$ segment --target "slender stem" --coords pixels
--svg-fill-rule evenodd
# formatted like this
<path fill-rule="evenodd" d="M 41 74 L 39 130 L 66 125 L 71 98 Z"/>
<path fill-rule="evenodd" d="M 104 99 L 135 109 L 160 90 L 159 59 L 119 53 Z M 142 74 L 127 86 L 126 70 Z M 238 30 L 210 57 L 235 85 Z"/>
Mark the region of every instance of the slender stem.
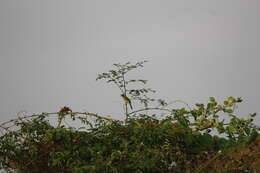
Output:
<path fill-rule="evenodd" d="M 29 118 L 35 117 L 40 115 L 44 115 L 48 116 L 49 115 L 54 115 L 59 113 L 57 112 L 53 112 L 51 113 L 46 113 L 38 114 L 28 115 L 30 116 L 25 116 L 14 119 L 7 121 L 1 124 L 0 125 L 3 126 L 7 124 L 15 122 L 15 121 Z"/>
<path fill-rule="evenodd" d="M 167 105 L 167 106 L 171 104 L 178 103 L 178 102 L 183 104 L 187 106 L 187 108 L 191 111 L 192 110 L 191 107 L 188 105 L 189 104 L 181 100 L 175 100 L 171 102 Z"/>
<path fill-rule="evenodd" d="M 95 113 L 85 112 L 71 112 L 73 113 L 69 113 L 72 114 L 80 115 L 93 116 L 94 117 L 103 119 L 109 121 L 114 121 L 114 119 L 106 117 L 107 116 L 101 116 Z"/>
<path fill-rule="evenodd" d="M 4 122 L 0 124 L 0 128 L 5 130 L 8 131 L 12 131 L 8 129 L 11 128 L 9 127 L 15 126 L 10 124 L 10 123 L 14 123 L 18 121 L 19 120 L 21 120 L 35 117 L 43 115 L 47 116 L 54 115 L 59 115 L 60 112 L 52 112 L 50 113 L 34 114 L 33 115 L 20 117 L 16 119 L 14 119 Z M 70 115 L 82 115 L 91 116 L 96 118 L 100 118 L 108 121 L 114 121 L 114 119 L 106 117 L 107 116 L 101 116 L 97 114 L 88 112 L 71 112 L 63 116 Z M 8 125 L 9 124 L 11 125 Z"/>
<path fill-rule="evenodd" d="M 10 130 L 6 127 L 0 125 L 0 128 L 6 131 L 10 132 Z M 1 129 L 0 131 L 2 134 L 3 136 L 4 133 Z"/>
<path fill-rule="evenodd" d="M 202 131 L 207 129 L 214 128 L 214 126 L 212 125 L 207 126 L 202 128 L 197 128 L 196 131 Z M 222 124 L 225 126 L 229 125 L 229 123 L 224 123 L 226 124 Z M 197 124 L 193 123 L 189 125 L 194 126 Z"/>
<path fill-rule="evenodd" d="M 117 79 L 115 79 L 111 77 L 111 78 L 113 81 L 115 83 L 122 93 L 124 93 L 124 92 L 116 80 Z"/>
<path fill-rule="evenodd" d="M 206 163 L 201 165 L 196 171 L 196 173 L 199 173 L 203 171 L 203 169 L 207 168 L 209 164 L 213 162 L 215 160 L 220 156 L 221 156 L 222 153 L 216 153 L 215 156 L 211 157 L 213 158 L 211 159 L 207 162 Z"/>
<path fill-rule="evenodd" d="M 126 88 L 126 84 L 124 76 L 124 70 L 122 73 L 123 84 L 124 92 L 123 90 L 125 97 L 126 95 L 126 90 L 127 92 Z M 126 120 L 128 119 L 129 113 L 128 115 L 128 110 L 127 103 L 125 103 L 125 110 Z"/>
<path fill-rule="evenodd" d="M 140 112 L 148 110 L 157 110 L 166 111 L 172 113 L 173 113 L 173 111 L 168 109 L 155 107 L 153 108 L 145 108 L 134 111 L 129 113 L 128 115 L 129 115 Z"/>

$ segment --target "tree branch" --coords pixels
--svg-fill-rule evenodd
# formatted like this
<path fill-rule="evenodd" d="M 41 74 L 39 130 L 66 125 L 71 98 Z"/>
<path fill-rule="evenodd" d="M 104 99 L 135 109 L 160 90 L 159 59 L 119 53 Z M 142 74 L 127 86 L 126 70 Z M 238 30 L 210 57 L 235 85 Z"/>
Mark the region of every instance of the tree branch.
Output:
<path fill-rule="evenodd" d="M 163 108 L 153 107 L 155 108 L 145 108 L 134 111 L 129 113 L 128 115 L 129 115 L 140 112 L 148 110 L 155 110 L 166 111 L 172 113 L 173 113 L 173 110 L 171 110 Z"/>

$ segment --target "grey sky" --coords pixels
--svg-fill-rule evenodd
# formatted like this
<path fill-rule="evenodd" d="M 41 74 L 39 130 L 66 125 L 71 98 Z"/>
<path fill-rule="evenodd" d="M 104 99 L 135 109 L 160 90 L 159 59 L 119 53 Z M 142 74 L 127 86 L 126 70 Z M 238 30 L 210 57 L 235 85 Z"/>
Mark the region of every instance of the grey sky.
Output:
<path fill-rule="evenodd" d="M 25 110 L 30 113 L 51 112 L 59 110 L 61 106 L 67 105 L 76 111 L 88 111 L 111 115 L 115 118 L 120 118 L 122 109 L 120 95 L 116 88 L 101 82 L 95 82 L 96 74 L 110 70 L 113 63 L 131 61 L 150 60 L 142 71 L 131 75 L 148 79 L 150 86 L 158 91 L 156 96 L 172 100 L 180 99 L 192 104 L 196 102 L 206 102 L 209 96 L 214 96 L 221 101 L 228 96 L 241 96 L 245 101 L 239 108 L 241 115 L 252 112 L 260 112 L 260 78 L 259 60 L 260 50 L 260 0 L 254 0 L 164 0 L 158 1 L 146 0 L 117 1 L 81 0 L 66 1 L 50 0 L 0 0 L 0 121 L 4 121 L 16 116 L 17 111 Z"/>

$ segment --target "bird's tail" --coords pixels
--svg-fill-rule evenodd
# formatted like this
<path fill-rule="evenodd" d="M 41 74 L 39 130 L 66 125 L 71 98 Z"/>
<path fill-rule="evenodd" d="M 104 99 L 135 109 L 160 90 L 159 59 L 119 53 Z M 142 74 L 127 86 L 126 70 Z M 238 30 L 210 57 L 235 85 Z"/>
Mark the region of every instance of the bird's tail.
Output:
<path fill-rule="evenodd" d="M 131 109 L 132 111 L 133 109 L 131 102 L 129 102 L 129 105 Z"/>

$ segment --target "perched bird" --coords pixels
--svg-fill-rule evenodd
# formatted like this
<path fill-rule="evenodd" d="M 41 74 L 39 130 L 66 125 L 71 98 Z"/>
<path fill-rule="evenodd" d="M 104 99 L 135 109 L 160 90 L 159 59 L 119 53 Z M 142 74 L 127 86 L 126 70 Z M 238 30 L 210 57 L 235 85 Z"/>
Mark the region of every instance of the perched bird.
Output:
<path fill-rule="evenodd" d="M 130 108 L 133 109 L 132 106 L 131 101 L 125 94 L 121 94 L 121 96 L 126 104 L 129 104 Z"/>

